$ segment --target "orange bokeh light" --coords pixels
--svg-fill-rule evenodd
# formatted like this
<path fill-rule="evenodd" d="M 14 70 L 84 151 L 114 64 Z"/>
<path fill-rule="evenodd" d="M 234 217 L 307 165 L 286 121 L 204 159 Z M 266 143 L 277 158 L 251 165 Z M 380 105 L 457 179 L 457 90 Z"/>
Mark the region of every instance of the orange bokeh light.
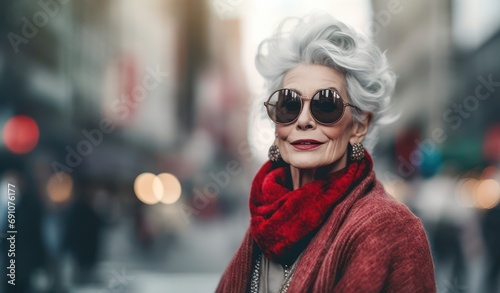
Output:
<path fill-rule="evenodd" d="M 49 179 L 47 183 L 47 187 L 46 188 L 48 196 L 51 201 L 55 203 L 63 203 L 68 201 L 71 197 L 73 189 L 73 181 L 72 177 L 68 174 L 64 172 L 59 172 L 52 175 Z"/>

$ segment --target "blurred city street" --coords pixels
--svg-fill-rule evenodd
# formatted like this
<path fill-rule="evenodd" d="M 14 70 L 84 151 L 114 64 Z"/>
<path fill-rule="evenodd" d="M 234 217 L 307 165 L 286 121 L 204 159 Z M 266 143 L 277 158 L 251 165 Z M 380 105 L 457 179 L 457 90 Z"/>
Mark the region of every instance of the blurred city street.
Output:
<path fill-rule="evenodd" d="M 96 266 L 96 273 L 101 279 L 98 284 L 78 286 L 71 292 L 107 292 L 109 281 L 118 276 L 124 276 L 123 282 L 117 283 L 116 288 L 124 288 L 119 292 L 177 292 L 181 293 L 196 292 L 214 292 L 220 278 L 219 268 L 227 264 L 229 260 L 223 251 L 233 251 L 243 236 L 241 232 L 247 227 L 236 219 L 230 223 L 217 223 L 195 228 L 200 230 L 192 232 L 177 240 L 175 245 L 169 249 L 174 253 L 168 253 L 160 260 L 156 259 L 152 267 L 153 261 L 148 257 L 131 257 L 131 255 L 122 257 L 117 256 L 113 259 L 106 260 Z M 117 229 L 111 239 L 107 241 L 110 251 L 114 247 L 120 246 L 120 242 L 127 238 L 126 225 L 121 229 Z M 228 242 L 225 236 L 230 230 L 232 235 L 241 235 Z M 207 260 L 200 264 L 200 259 Z M 125 272 L 120 271 L 125 268 Z"/>
<path fill-rule="evenodd" d="M 267 152 L 274 139 L 274 127 L 262 104 L 269 96 L 254 63 L 259 44 L 273 33 L 280 20 L 287 16 L 302 17 L 311 11 L 325 11 L 374 40 L 387 57 L 397 76 L 393 110 L 400 118 L 383 128 L 372 156 L 377 178 L 391 196 L 408 206 L 423 222 L 432 250 L 438 292 L 500 293 L 500 64 L 500 1 L 491 0 L 360 0 L 263 1 L 259 0 L 38 0 L 9 0 L 0 2 L 0 250 L 0 292 L 55 293 L 97 293 L 214 292 L 220 278 L 240 244 L 250 224 L 249 195 L 255 173 L 267 159 Z M 15 258 L 7 252 L 13 247 L 8 237 L 15 235 Z"/>

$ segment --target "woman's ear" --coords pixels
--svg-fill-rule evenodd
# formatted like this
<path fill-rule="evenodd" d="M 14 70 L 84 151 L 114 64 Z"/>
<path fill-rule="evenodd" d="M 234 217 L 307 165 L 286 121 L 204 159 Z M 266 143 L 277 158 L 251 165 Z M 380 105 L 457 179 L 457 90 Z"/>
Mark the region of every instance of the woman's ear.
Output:
<path fill-rule="evenodd" d="M 362 122 L 354 122 L 353 131 L 350 140 L 351 145 L 355 143 L 360 143 L 364 138 L 369 128 L 371 122 L 373 118 L 373 114 L 369 112 L 365 114 L 364 113 L 364 118 Z"/>

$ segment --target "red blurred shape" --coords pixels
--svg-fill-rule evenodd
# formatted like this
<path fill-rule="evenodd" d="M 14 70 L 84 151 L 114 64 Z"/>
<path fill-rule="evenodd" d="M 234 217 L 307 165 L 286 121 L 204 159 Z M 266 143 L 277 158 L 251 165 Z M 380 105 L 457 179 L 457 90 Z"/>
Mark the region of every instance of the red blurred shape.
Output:
<path fill-rule="evenodd" d="M 34 149 L 38 143 L 39 137 L 39 129 L 37 124 L 34 119 L 28 116 L 23 115 L 15 116 L 8 120 L 4 127 L 3 136 L 4 142 L 7 148 L 12 152 L 18 154 L 22 154 L 27 153 Z"/>
<path fill-rule="evenodd" d="M 499 162 L 500 160 L 500 124 L 495 124 L 497 125 L 492 125 L 486 132 L 486 133 L 483 146 L 483 151 L 485 158 L 491 161 Z"/>
<path fill-rule="evenodd" d="M 409 128 L 405 128 L 399 131 L 396 136 L 395 147 L 396 155 L 400 156 L 410 162 L 410 156 L 414 150 L 418 149 L 418 144 L 422 139 L 420 130 L 416 128 L 413 127 Z"/>

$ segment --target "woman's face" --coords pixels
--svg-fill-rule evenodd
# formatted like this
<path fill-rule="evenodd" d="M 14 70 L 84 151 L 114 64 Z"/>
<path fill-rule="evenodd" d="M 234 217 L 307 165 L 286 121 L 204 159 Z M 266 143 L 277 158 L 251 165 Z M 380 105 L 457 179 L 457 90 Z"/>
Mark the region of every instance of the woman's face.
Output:
<path fill-rule="evenodd" d="M 346 164 L 348 142 L 356 143 L 361 141 L 358 124 L 353 124 L 352 107 L 346 107 L 343 117 L 336 123 L 332 125 L 325 125 L 317 123 L 311 115 L 310 108 L 310 101 L 303 99 L 303 108 L 297 120 L 293 123 L 285 126 L 276 124 L 277 139 L 276 143 L 285 162 L 299 169 L 311 169 L 333 164 L 332 171 L 342 169 Z M 283 82 L 283 88 L 290 88 L 296 90 L 308 98 L 312 97 L 319 89 L 335 88 L 345 102 L 350 102 L 347 98 L 346 82 L 345 77 L 342 73 L 326 66 L 301 64 L 285 74 Z M 298 145 L 297 140 L 314 140 L 318 142 L 316 147 Z"/>

